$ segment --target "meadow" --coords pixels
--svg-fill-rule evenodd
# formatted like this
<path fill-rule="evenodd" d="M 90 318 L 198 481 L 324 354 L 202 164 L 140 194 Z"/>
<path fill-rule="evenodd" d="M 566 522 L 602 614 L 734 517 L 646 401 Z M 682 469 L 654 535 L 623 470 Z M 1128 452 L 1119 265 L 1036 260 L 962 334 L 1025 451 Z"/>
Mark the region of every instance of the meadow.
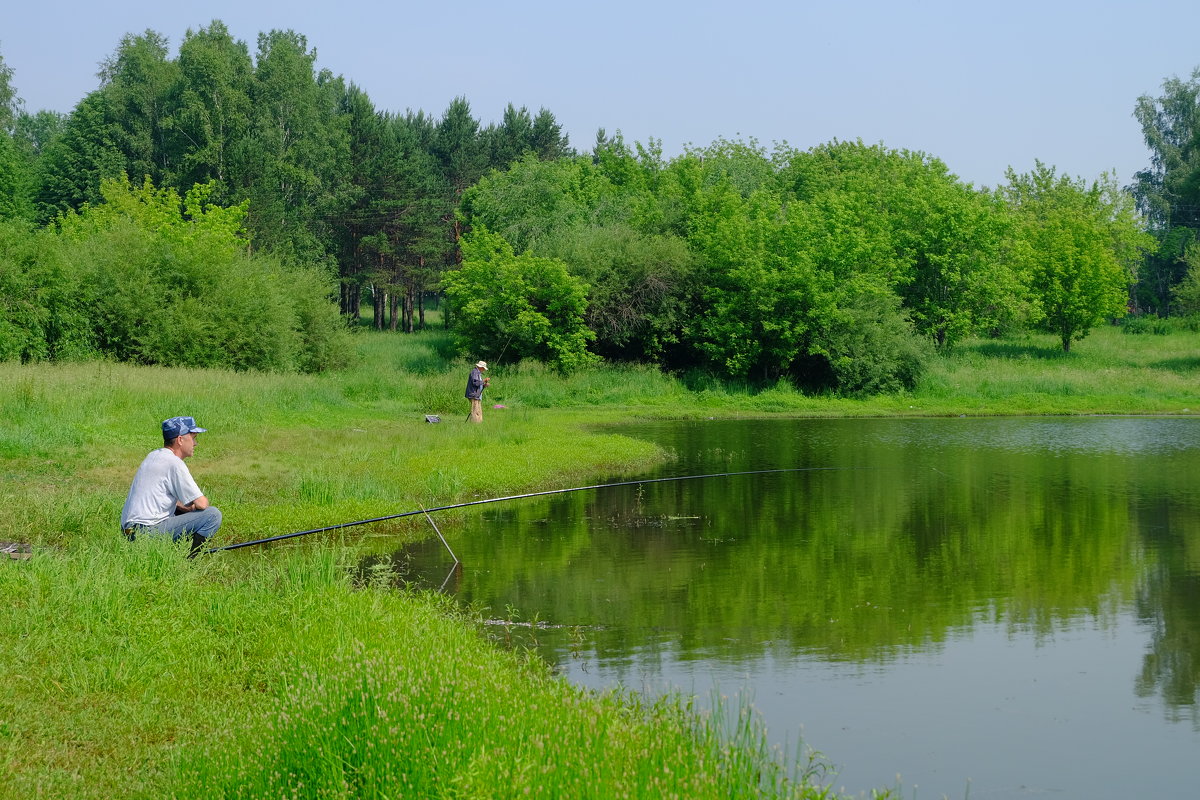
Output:
<path fill-rule="evenodd" d="M 188 560 L 166 542 L 124 542 L 116 522 L 131 475 L 145 453 L 160 445 L 158 422 L 175 414 L 193 415 L 205 428 L 190 469 L 226 518 L 217 545 L 450 503 L 630 476 L 673 455 L 605 430 L 604 422 L 671 417 L 789 415 L 826 416 L 1073 414 L 1195 414 L 1200 361 L 1194 333 L 1128 336 L 1115 327 L 1098 330 L 1065 355 L 1050 336 L 970 341 L 937 359 L 914 392 L 864 398 L 805 396 L 788 387 L 732 387 L 701 375 L 665 376 L 649 368 L 607 366 L 563 375 L 537 365 L 494 365 L 482 427 L 464 424 L 467 360 L 451 358 L 444 330 L 408 335 L 364 332 L 356 337 L 361 359 L 351 370 L 312 376 L 135 366 L 100 362 L 0 366 L 0 541 L 29 543 L 30 558 L 0 560 L 0 593 L 9 617 L 0 641 L 0 732 L 2 797 L 828 797 L 834 781 L 817 753 L 770 751 L 749 707 L 707 718 L 680 697 L 651 704 L 634 695 L 585 693 L 564 683 L 534 658 L 496 646 L 475 625 L 486 609 L 461 609 L 437 594 L 399 590 L 387 570 L 365 575 L 352 568 L 371 548 L 433 533 L 421 516 Z M 450 539 L 465 509 L 438 517 Z"/>

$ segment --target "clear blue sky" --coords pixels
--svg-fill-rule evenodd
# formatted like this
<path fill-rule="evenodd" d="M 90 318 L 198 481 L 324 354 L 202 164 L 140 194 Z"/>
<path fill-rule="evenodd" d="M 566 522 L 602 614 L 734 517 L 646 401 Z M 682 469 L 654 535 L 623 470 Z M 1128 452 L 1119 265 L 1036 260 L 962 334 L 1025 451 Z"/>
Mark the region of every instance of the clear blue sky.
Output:
<path fill-rule="evenodd" d="M 764 0 L 668 2 L 617 0 L 587 3 L 538 0 L 442 3 L 213 0 L 197 3 L 132 0 L 110 4 L 66 0 L 56 3 L 10 3 L 0 17 L 0 50 L 27 109 L 68 111 L 98 84 L 96 69 L 126 34 L 154 30 L 169 37 L 173 58 L 186 31 L 219 19 L 255 53 L 258 33 L 277 28 L 303 33 L 318 55 L 318 65 L 364 87 L 378 108 L 397 112 L 420 109 L 439 117 L 454 96 L 465 96 L 483 123 L 498 121 L 507 103 L 551 110 L 579 150 L 591 148 L 597 129 L 621 130 L 628 142 L 660 139 L 668 156 L 721 137 L 782 141 L 803 149 L 838 138 L 922 151 L 941 158 L 958 177 L 978 185 L 1003 184 L 1006 167 L 1028 172 L 1036 159 L 1089 180 L 1108 170 L 1124 185 L 1150 160 L 1132 111 L 1139 95 L 1158 96 L 1166 77 L 1189 78 L 1200 62 L 1200 3 L 1196 0 L 977 2 L 970 0 L 823 2 Z"/>

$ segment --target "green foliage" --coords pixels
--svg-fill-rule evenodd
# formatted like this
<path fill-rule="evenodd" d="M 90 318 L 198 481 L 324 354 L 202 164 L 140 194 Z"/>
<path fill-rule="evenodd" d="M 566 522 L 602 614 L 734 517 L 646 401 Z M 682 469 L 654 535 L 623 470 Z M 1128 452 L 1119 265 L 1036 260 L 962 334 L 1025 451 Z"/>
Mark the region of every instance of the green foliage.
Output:
<path fill-rule="evenodd" d="M 1036 306 L 1037 318 L 1047 330 L 1059 336 L 1064 351 L 1105 319 L 1125 315 L 1135 264 L 1140 253 L 1154 248 L 1154 240 L 1139 228 L 1129 198 L 1122 194 L 1108 175 L 1088 186 L 1083 180 L 1056 176 L 1055 170 L 1039 163 L 1033 172 L 1019 176 L 1009 169 L 1009 185 L 1002 191 L 1014 211 L 1016 236 L 1010 248 L 1019 270 L 1025 275 Z"/>
<path fill-rule="evenodd" d="M 0 224 L 0 306 L 0 360 L 38 361 L 45 359 L 72 360 L 96 356 L 95 326 L 82 299 L 89 290 L 85 274 L 72 264 L 53 235 L 44 231 L 36 231 L 24 224 L 12 222 Z"/>
<path fill-rule="evenodd" d="M 791 203 L 767 189 L 753 189 L 746 198 L 721 176 L 699 194 L 703 199 L 689 238 L 706 270 L 703 304 L 709 311 L 688 328 L 712 363 L 730 376 L 768 380 L 789 373 L 801 386 L 850 394 L 912 386 L 921 370 L 925 348 L 914 332 L 888 279 L 902 267 L 884 216 L 870 212 L 871 194 L 821 190 L 804 203 Z"/>
<path fill-rule="evenodd" d="M 9 221 L 0 221 L 0 361 L 12 360 L 29 361 L 44 357 L 47 345 L 45 334 L 47 310 L 39 301 L 40 283 L 30 269 L 37 261 L 33 246 L 33 238 L 27 226 Z"/>
<path fill-rule="evenodd" d="M 447 273 L 443 280 L 443 289 L 454 310 L 456 321 L 455 333 L 460 351 L 473 357 L 477 354 L 496 362 L 535 358 L 567 371 L 591 363 L 597 358 L 586 349 L 594 335 L 583 323 L 586 306 L 586 286 L 568 273 L 562 261 L 528 255 L 515 256 L 512 248 L 503 238 L 480 227 L 463 243 L 464 259 L 461 268 Z"/>
<path fill-rule="evenodd" d="M 537 159 L 549 161 L 568 157 L 573 154 L 567 137 L 551 112 L 544 108 L 540 109 L 535 119 L 525 106 L 517 109 L 511 102 L 504 110 L 501 124 L 489 126 L 481 132 L 484 147 L 488 152 L 488 160 L 492 166 L 502 167 L 530 153 Z"/>
<path fill-rule="evenodd" d="M 595 351 L 605 359 L 669 364 L 678 357 L 682 342 L 681 333 L 688 319 L 688 302 L 695 289 L 694 259 L 683 238 L 667 235 L 643 234 L 620 223 L 605 226 L 591 225 L 557 230 L 540 243 L 539 252 L 563 261 L 573 274 L 589 286 L 586 324 L 596 335 Z"/>
<path fill-rule="evenodd" d="M 344 364 L 350 355 L 348 335 L 328 299 L 328 284 L 313 270 L 289 266 L 270 257 L 247 254 L 244 233 L 246 204 L 225 208 L 209 203 L 213 185 L 195 186 L 182 200 L 172 188 L 157 189 L 148 180 L 138 189 L 123 180 L 102 183 L 104 203 L 62 216 L 55 231 L 32 235 L 9 255 L 25 281 L 40 288 L 32 301 L 5 309 L 6 356 L 24 359 L 77 357 L 93 351 L 118 360 L 144 363 L 268 370 L 319 370 Z M 10 332 L 23 329 L 23 338 Z"/>
<path fill-rule="evenodd" d="M 702 265 L 702 305 L 707 312 L 692 318 L 686 334 L 706 360 L 724 374 L 737 378 L 752 377 L 767 380 L 780 376 L 799 357 L 809 352 L 814 322 L 831 304 L 832 276 L 819 269 L 805 250 L 790 246 L 805 237 L 799 230 L 807 220 L 803 216 L 791 213 L 780 219 L 778 197 L 759 190 L 746 199 L 726 183 L 706 192 L 707 213 L 695 220 L 690 241 Z"/>
<path fill-rule="evenodd" d="M 1187 246 L 1180 260 L 1186 266 L 1186 272 L 1182 281 L 1173 287 L 1171 291 L 1176 310 L 1180 313 L 1186 315 L 1195 315 L 1200 314 L 1200 242 L 1191 241 Z"/>
<path fill-rule="evenodd" d="M 653 145 L 633 151 L 619 138 L 601 137 L 592 158 L 544 163 L 527 157 L 504 173 L 490 173 L 465 194 L 462 210 L 467 222 L 500 232 L 519 251 L 560 259 L 590 286 L 587 323 L 597 336 L 595 350 L 607 358 L 649 360 L 672 369 L 702 367 L 729 378 L 769 383 L 786 374 L 803 386 L 856 393 L 868 386 L 910 386 L 924 359 L 915 334 L 945 345 L 976 333 L 1007 328 L 1027 315 L 1025 290 L 1002 250 L 1010 219 L 995 196 L 960 185 L 941 162 L 920 154 L 839 142 L 801 153 L 782 145 L 770 154 L 756 143 L 720 140 L 666 163 Z M 876 326 L 849 335 L 847 324 Z"/>
<path fill-rule="evenodd" d="M 170 158 L 168 184 L 174 186 L 190 186 L 216 180 L 228 189 L 228 182 L 237 182 L 238 156 L 249 128 L 252 110 L 251 91 L 254 66 L 245 43 L 234 40 L 223 22 L 215 20 L 207 27 L 188 31 L 179 47 L 178 64 L 178 82 L 167 91 L 168 109 L 162 119 L 163 136 Z"/>
<path fill-rule="evenodd" d="M 0 220 L 27 218 L 31 215 L 32 207 L 29 201 L 29 179 L 27 166 L 20 154 L 13 140 L 6 131 L 0 130 Z"/>
<path fill-rule="evenodd" d="M 540 245 L 548 236 L 585 224 L 597 224 L 603 221 L 600 208 L 615 191 L 611 181 L 586 158 L 567 159 L 545 162 L 527 155 L 504 172 L 492 172 L 482 178 L 464 194 L 461 206 L 464 215 L 472 225 L 480 225 L 500 235 L 511 244 L 516 252 L 539 252 Z"/>
<path fill-rule="evenodd" d="M 1155 164 L 1138 178 L 1137 197 L 1163 244 L 1152 258 L 1131 205 L 1107 177 L 1092 187 L 1018 188 L 992 194 L 961 183 L 940 160 L 923 153 L 839 140 L 806 151 L 725 138 L 665 160 L 660 141 L 633 144 L 600 130 L 592 153 L 576 156 L 553 113 L 507 105 L 499 123 L 482 126 L 465 97 L 455 97 L 439 117 L 378 111 L 363 90 L 321 67 L 306 37 L 288 29 L 260 33 L 254 53 L 218 20 L 186 34 L 174 59 L 165 36 L 152 30 L 124 36 L 101 68 L 101 83 L 65 119 L 24 113 L 0 61 L 0 99 L 8 141 L 0 137 L 0 217 L 53 221 L 61 214 L 104 203 L 103 182 L 127 175 L 182 194 L 192 186 L 208 186 L 207 205 L 243 209 L 245 251 L 276 258 L 252 279 L 230 277 L 224 306 L 264 318 L 272 331 L 289 318 L 298 336 L 233 337 L 242 356 L 225 364 L 313 365 L 337 362 L 322 304 L 292 300 L 261 275 L 303 265 L 338 272 L 340 311 L 357 319 L 365 297 L 374 304 L 374 326 L 413 331 L 424 299 L 462 261 L 461 238 L 474 226 L 494 232 L 512 245 L 512 261 L 544 283 L 559 282 L 537 259 L 552 259 L 589 289 L 580 330 L 569 317 L 546 326 L 535 313 L 504 329 L 496 352 L 509 340 L 561 367 L 598 356 L 772 386 L 783 375 L 802 385 L 856 394 L 866 386 L 908 385 L 920 359 L 897 356 L 910 351 L 905 326 L 942 348 L 975 336 L 1040 324 L 1054 330 L 1067 348 L 1099 320 L 1119 315 L 1117 273 L 1147 260 L 1130 307 L 1168 313 L 1196 227 L 1180 215 L 1196 210 L 1196 79 L 1164 83 L 1164 98 L 1139 100 L 1138 112 Z M 12 343 L 10 357 L 51 357 L 93 349 L 151 360 L 180 345 L 167 330 L 97 332 L 74 326 L 82 307 L 66 292 L 44 325 L 42 350 Z M 137 267 L 118 265 L 100 252 L 47 255 L 49 266 L 79 257 L 115 275 L 176 259 L 154 249 L 185 246 L 169 237 L 190 229 L 167 226 L 156 245 L 123 241 Z M 182 303 L 169 327 L 204 349 L 219 339 Z M 133 297 L 108 302 L 104 325 L 145 318 L 152 311 Z M 448 312 L 443 319 L 479 352 L 497 333 Z M 319 272 L 287 284 L 314 286 L 323 281 Z M 850 335 L 847 324 L 877 326 Z M 56 286 L 78 280 L 62 272 Z"/>
<path fill-rule="evenodd" d="M 931 357 L 929 341 L 915 332 L 896 295 L 880 287 L 869 284 L 857 285 L 853 283 L 843 289 L 837 311 L 825 320 L 819 337 L 821 357 L 827 362 L 832 378 L 827 387 L 812 379 L 821 374 L 807 376 L 813 388 L 834 388 L 847 395 L 888 394 L 915 389 Z"/>
<path fill-rule="evenodd" d="M 109 98 L 99 89 L 84 97 L 69 116 L 61 134 L 48 143 L 44 152 L 38 161 L 37 218 L 40 222 L 49 222 L 62 212 L 79 208 L 85 203 L 101 202 L 100 187 L 102 180 L 128 175 L 124 157 L 114 143 L 109 121 L 112 114 Z"/>
<path fill-rule="evenodd" d="M 179 80 L 179 64 L 169 58 L 167 37 L 151 29 L 139 35 L 126 34 L 113 54 L 102 63 L 99 75 L 109 114 L 106 127 L 106 136 L 120 155 L 124 172 L 139 177 L 146 176 L 158 184 L 164 181 L 169 155 L 162 143 L 163 116 L 166 105 L 161 100 Z"/>
<path fill-rule="evenodd" d="M 1174 77 L 1163 81 L 1161 97 L 1142 96 L 1138 98 L 1134 112 L 1151 155 L 1149 167 L 1137 173 L 1131 189 L 1160 246 L 1157 253 L 1149 254 L 1139 275 L 1135 298 L 1139 307 L 1163 315 L 1171 311 L 1172 288 L 1184 278 L 1187 269 L 1182 256 L 1200 228 L 1200 69 L 1196 69 L 1187 81 Z"/>
<path fill-rule="evenodd" d="M 1156 230 L 1165 231 L 1177 226 L 1200 227 L 1200 99 L 1200 68 L 1196 68 L 1188 80 L 1173 77 L 1163 81 L 1163 96 L 1155 98 L 1145 94 L 1137 99 L 1134 115 L 1141 125 L 1146 144 L 1151 153 L 1151 167 L 1136 174 L 1133 189 L 1141 209 L 1150 219 Z"/>

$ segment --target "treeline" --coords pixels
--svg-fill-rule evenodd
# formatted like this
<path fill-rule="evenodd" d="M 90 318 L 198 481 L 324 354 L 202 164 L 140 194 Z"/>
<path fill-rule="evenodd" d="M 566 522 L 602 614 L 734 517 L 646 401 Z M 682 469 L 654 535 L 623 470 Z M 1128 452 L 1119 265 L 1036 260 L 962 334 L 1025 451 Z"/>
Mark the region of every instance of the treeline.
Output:
<path fill-rule="evenodd" d="M 1124 316 L 1137 263 L 1155 242 L 1142 230 L 1131 199 L 1107 176 L 1089 184 L 1041 164 L 994 192 L 963 185 L 936 157 L 856 142 L 834 142 L 804 151 L 722 140 L 665 162 L 655 148 L 630 148 L 619 138 L 601 142 L 592 155 L 549 162 L 528 158 L 484 177 L 463 196 L 462 214 L 471 231 L 463 238 L 463 268 L 447 274 L 442 283 L 457 319 L 455 331 L 467 349 L 497 357 L 532 356 L 568 367 L 603 358 L 650 361 L 678 371 L 696 367 L 729 378 L 768 382 L 785 376 L 807 388 L 869 393 L 913 385 L 929 348 L 946 346 L 966 336 L 1040 326 L 1059 336 L 1064 350 L 1103 320 Z"/>
<path fill-rule="evenodd" d="M 1139 114 L 1155 159 L 1130 196 L 1107 175 L 1089 183 L 1039 163 L 994 191 L 963 184 L 941 161 L 923 153 L 837 140 L 805 151 L 722 140 L 666 160 L 655 142 L 631 146 L 601 131 L 591 152 L 576 153 L 550 111 L 507 107 L 500 123 L 483 126 L 464 98 L 455 98 L 440 117 L 378 110 L 363 90 L 318 66 L 305 38 L 289 30 L 260 34 L 255 55 L 216 21 L 185 36 L 174 59 L 163 36 L 152 31 L 125 37 L 101 70 L 101 83 L 68 115 L 25 112 L 0 60 L 0 217 L 61 235 L 61 220 L 111 200 L 104 193 L 173 190 L 187 223 L 182 197 L 202 186 L 207 208 L 244 209 L 239 229 L 245 263 L 270 257 L 270 270 L 317 269 L 342 314 L 357 318 L 367 302 L 376 327 L 409 330 L 422 325 L 426 293 L 443 292 L 446 316 L 464 353 L 504 363 L 533 357 L 567 369 L 599 359 L 638 361 L 752 382 L 788 379 L 806 387 L 853 393 L 912 386 L 928 353 L 966 336 L 1037 326 L 1057 334 L 1066 350 L 1096 324 L 1135 311 L 1163 315 L 1200 309 L 1194 243 L 1196 196 L 1196 83 L 1166 83 L 1167 97 L 1139 100 Z M 0 308 L 0 357 L 53 358 L 67 352 L 44 330 L 41 348 L 15 345 L 20 320 L 39 315 L 8 300 Z M 106 350 L 104 329 L 94 329 L 88 346 L 119 358 L 126 351 Z M 305 369 L 324 369 L 337 359 L 309 358 Z M 5 271 L 20 272 L 6 249 L 0 255 Z M 254 368 L 258 360 L 236 356 L 227 360 Z"/>
<path fill-rule="evenodd" d="M 331 296 L 344 314 L 357 316 L 365 296 L 378 326 L 411 329 L 420 322 L 424 293 L 436 289 L 441 272 L 457 263 L 461 225 L 455 214 L 461 193 L 487 171 L 531 151 L 547 159 L 573 153 L 553 114 L 508 106 L 500 124 L 482 126 L 463 97 L 453 100 L 439 119 L 418 111 L 398 114 L 377 110 L 362 90 L 318 65 L 304 35 L 278 30 L 259 35 L 255 54 L 216 20 L 210 26 L 186 33 L 174 58 L 165 37 L 152 31 L 126 36 L 100 69 L 100 86 L 83 98 L 69 116 L 48 112 L 26 113 L 15 89 L 12 71 L 0 61 L 0 220 L 23 222 L 28 232 L 54 230 L 60 218 L 108 202 L 109 181 L 174 190 L 186 219 L 182 200 L 193 187 L 205 187 L 205 203 L 214 208 L 243 207 L 244 264 L 266 257 L 271 263 L 259 271 L 308 271 L 303 279 L 288 277 L 275 283 L 294 292 L 298 283 L 313 288 L 312 270 L 326 275 L 319 297 Z M 0 358 L 74 357 L 87 350 L 125 359 L 130 349 L 108 347 L 104 331 L 92 331 L 87 342 L 66 346 L 53 330 L 32 331 L 29 320 L 55 315 L 53 308 L 16 305 L 9 290 L 0 304 Z M 49 276 L 23 267 L 30 259 L 11 250 L 20 235 L 9 229 L 0 258 L 0 288 L 32 284 Z M 209 361 L 275 369 L 281 359 L 217 352 Z M 307 359 L 311 369 L 332 365 L 337 360 L 315 355 Z M 157 348 L 138 346 L 139 359 L 158 362 Z M 168 282 L 175 269 L 167 258 L 154 267 Z M 294 319 L 290 327 L 303 328 L 307 320 Z M 217 270 L 209 280 L 224 280 Z"/>

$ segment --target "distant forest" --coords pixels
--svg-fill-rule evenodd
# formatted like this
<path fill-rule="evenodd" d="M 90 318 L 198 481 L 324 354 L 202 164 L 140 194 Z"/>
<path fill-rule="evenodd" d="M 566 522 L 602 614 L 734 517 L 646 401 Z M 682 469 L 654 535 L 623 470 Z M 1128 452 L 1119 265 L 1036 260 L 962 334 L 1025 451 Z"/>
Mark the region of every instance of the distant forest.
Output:
<path fill-rule="evenodd" d="M 259 34 L 255 52 L 216 21 L 186 33 L 175 55 L 159 32 L 125 36 L 101 68 L 99 85 L 68 114 L 26 110 L 15 88 L 20 79 L 0 60 L 0 358 L 30 361 L 104 356 L 135 362 L 314 371 L 336 367 L 352 356 L 343 319 L 368 316 L 377 328 L 408 332 L 424 326 L 427 298 L 434 297 L 463 354 L 508 363 L 529 357 L 569 370 L 602 360 L 639 362 L 757 384 L 786 379 L 808 390 L 859 393 L 911 387 L 929 355 L 966 337 L 1035 329 L 1051 331 L 1067 351 L 1096 325 L 1127 319 L 1190 318 L 1200 312 L 1200 74 L 1164 81 L 1162 96 L 1135 99 L 1151 162 L 1127 188 L 1110 176 L 1073 177 L 1041 163 L 992 190 L 965 185 L 936 156 L 857 141 L 832 141 L 806 150 L 723 139 L 667 159 L 656 140 L 636 144 L 599 130 L 588 151 L 573 148 L 551 110 L 506 107 L 498 123 L 482 124 L 465 98 L 453 98 L 442 113 L 380 110 L 355 83 L 321 68 L 305 37 L 289 30 Z"/>

